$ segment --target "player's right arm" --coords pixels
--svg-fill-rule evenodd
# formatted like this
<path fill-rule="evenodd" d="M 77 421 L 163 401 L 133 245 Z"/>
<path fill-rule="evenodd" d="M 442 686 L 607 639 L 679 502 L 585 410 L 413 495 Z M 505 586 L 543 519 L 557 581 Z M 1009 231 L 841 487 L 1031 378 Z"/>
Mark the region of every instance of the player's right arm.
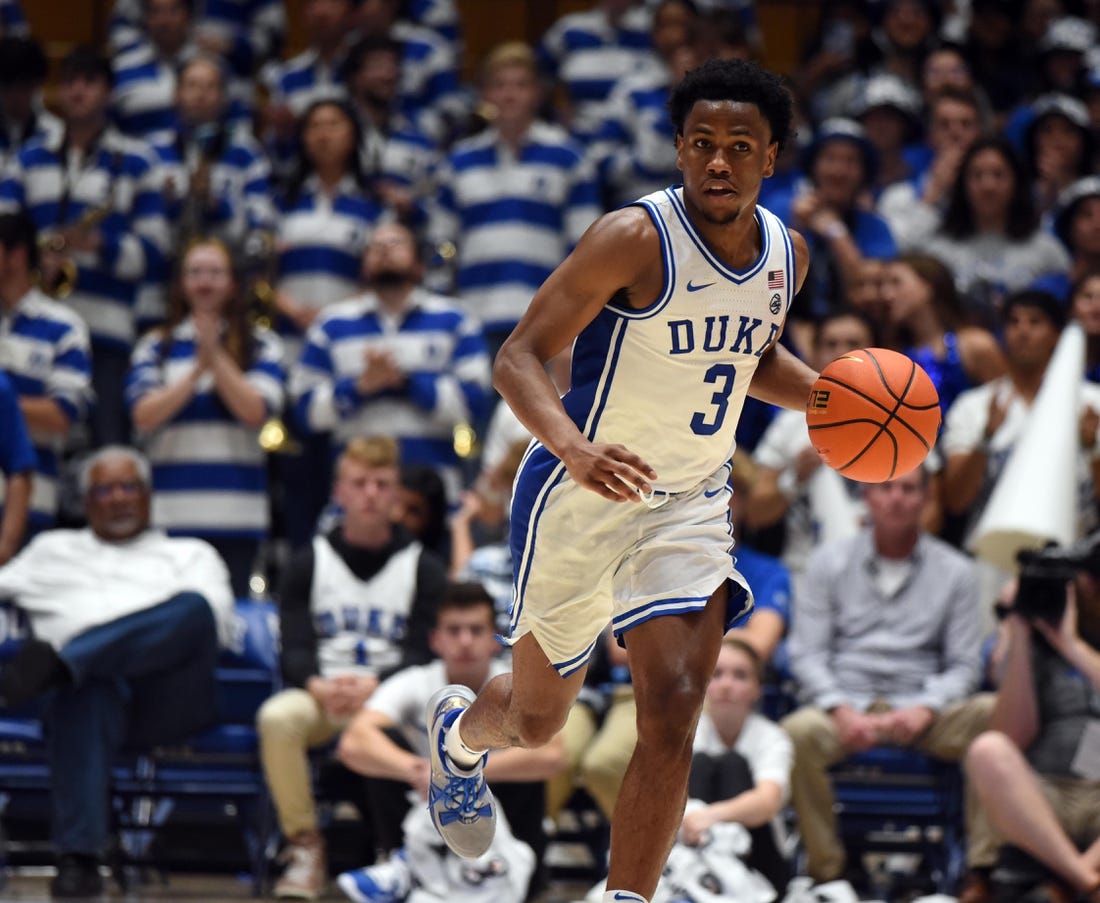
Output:
<path fill-rule="evenodd" d="M 663 282 L 662 258 L 657 231 L 643 208 L 629 207 L 602 216 L 586 231 L 572 252 L 538 290 L 526 312 L 498 354 L 494 366 L 494 385 L 522 422 L 564 464 L 575 482 L 612 501 L 639 501 L 636 490 L 647 494 L 657 473 L 635 453 L 622 446 L 593 444 L 587 440 L 567 415 L 544 364 L 570 344 L 616 294 L 625 289 L 632 304 L 642 308 L 653 301 Z"/>

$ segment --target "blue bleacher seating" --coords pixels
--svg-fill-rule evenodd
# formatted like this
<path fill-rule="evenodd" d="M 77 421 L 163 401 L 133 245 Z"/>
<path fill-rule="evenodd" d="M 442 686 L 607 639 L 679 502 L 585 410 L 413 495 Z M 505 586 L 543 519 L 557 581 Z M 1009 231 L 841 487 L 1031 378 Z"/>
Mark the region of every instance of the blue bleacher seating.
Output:
<path fill-rule="evenodd" d="M 914 852 L 923 856 L 922 873 L 930 878 L 939 893 L 952 893 L 965 868 L 965 850 L 962 777 L 958 766 L 912 750 L 889 747 L 877 747 L 849 758 L 832 769 L 831 773 L 841 834 L 851 858 L 866 852 Z"/>
<path fill-rule="evenodd" d="M 123 859 L 157 867 L 167 864 L 152 843 L 156 830 L 168 823 L 176 809 L 187 808 L 190 817 L 236 818 L 247 853 L 254 893 L 261 893 L 275 833 L 273 813 L 259 760 L 255 716 L 260 705 L 278 688 L 278 615 L 274 602 L 242 599 L 236 602 L 232 647 L 222 652 L 217 669 L 221 723 L 184 743 L 150 749 L 127 750 L 114 765 L 112 793 Z M 38 710 L 33 706 L 21 711 L 0 711 L 0 817 L 13 805 L 36 805 L 43 819 L 49 819 L 49 777 Z M 19 610 L 0 601 L 0 663 L 11 657 L 29 631 Z"/>

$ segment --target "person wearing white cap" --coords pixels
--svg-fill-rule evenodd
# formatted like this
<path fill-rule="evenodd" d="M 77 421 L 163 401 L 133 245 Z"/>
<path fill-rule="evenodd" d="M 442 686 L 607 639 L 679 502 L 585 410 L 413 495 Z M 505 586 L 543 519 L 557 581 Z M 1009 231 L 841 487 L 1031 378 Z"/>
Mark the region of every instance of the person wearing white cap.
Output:
<path fill-rule="evenodd" d="M 1034 183 L 1036 200 L 1041 214 L 1053 209 L 1058 195 L 1077 179 L 1090 174 L 1095 150 L 1095 142 L 1090 129 L 1088 111 L 1083 102 L 1067 94 L 1050 93 L 1040 96 L 1030 107 L 1033 117 L 1024 132 L 1024 162 Z"/>
<path fill-rule="evenodd" d="M 883 74 L 874 76 L 866 82 L 861 96 L 857 98 L 854 110 L 856 117 L 866 131 L 866 137 L 875 149 L 878 161 L 877 174 L 872 189 L 876 197 L 883 189 L 914 176 L 914 168 L 905 151 L 921 132 L 921 98 L 917 91 L 897 76 Z"/>

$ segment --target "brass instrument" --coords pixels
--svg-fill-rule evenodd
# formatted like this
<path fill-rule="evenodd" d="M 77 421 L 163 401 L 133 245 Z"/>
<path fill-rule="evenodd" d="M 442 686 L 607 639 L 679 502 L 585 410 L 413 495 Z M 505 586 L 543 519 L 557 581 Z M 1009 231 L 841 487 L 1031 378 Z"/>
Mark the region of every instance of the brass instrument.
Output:
<path fill-rule="evenodd" d="M 250 303 L 249 319 L 253 325 L 268 329 L 273 327 L 276 314 L 274 281 L 278 262 L 273 235 L 266 232 L 255 232 L 244 241 L 242 268 L 243 283 Z M 284 422 L 279 417 L 270 417 L 260 428 L 257 439 L 261 449 L 270 454 L 299 455 L 302 451 L 301 444 L 291 435 Z"/>
<path fill-rule="evenodd" d="M 111 212 L 111 206 L 104 205 L 87 209 L 75 220 L 59 231 L 51 231 L 40 234 L 38 241 L 39 254 L 46 253 L 63 256 L 69 247 L 65 232 L 76 231 L 86 232 L 96 228 Z M 71 256 L 64 256 L 61 261 L 58 272 L 52 280 L 46 278 L 41 269 L 41 260 L 36 280 L 41 291 L 58 300 L 63 300 L 69 297 L 77 288 L 79 272 L 76 263 Z"/>
<path fill-rule="evenodd" d="M 210 175 L 213 161 L 204 153 L 189 179 L 188 190 L 177 225 L 177 247 L 184 248 L 191 242 L 205 235 L 206 212 L 210 202 Z"/>
<path fill-rule="evenodd" d="M 270 417 L 260 428 L 257 439 L 260 448 L 267 453 L 275 454 L 299 455 L 302 451 L 301 444 L 291 436 L 284 422 L 279 417 Z"/>
<path fill-rule="evenodd" d="M 274 237 L 271 233 L 256 231 L 247 237 L 243 246 L 242 279 L 250 305 L 250 318 L 253 324 L 269 329 L 273 327 L 276 314 L 274 286 L 277 272 L 278 260 Z"/>

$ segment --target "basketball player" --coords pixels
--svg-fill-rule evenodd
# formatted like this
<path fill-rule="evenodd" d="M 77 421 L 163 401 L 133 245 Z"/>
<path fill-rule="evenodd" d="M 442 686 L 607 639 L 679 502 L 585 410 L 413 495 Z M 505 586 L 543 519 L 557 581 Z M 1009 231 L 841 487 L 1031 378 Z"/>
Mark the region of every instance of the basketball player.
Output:
<path fill-rule="evenodd" d="M 763 178 L 769 177 L 790 130 L 791 99 L 778 77 L 742 60 L 715 60 L 687 74 L 669 99 L 684 186 L 657 192 L 599 219 L 538 292 L 496 360 L 495 385 L 535 437 L 518 471 L 511 522 L 515 591 L 511 623 L 513 672 L 491 680 L 478 697 L 456 685 L 439 690 L 428 707 L 432 762 L 429 808 L 444 840 L 460 856 L 475 857 L 489 846 L 496 806 L 480 772 L 488 749 L 543 744 L 557 732 L 582 684 L 588 658 L 608 620 L 627 650 L 636 693 L 638 740 L 613 816 L 606 901 L 647 901 L 654 890 L 683 813 L 695 726 L 724 631 L 752 608 L 751 595 L 732 562 L 728 478 L 736 425 L 746 394 L 802 410 L 816 374 L 777 344 L 790 303 L 808 267 L 807 243 L 756 203 Z M 560 400 L 543 365 L 572 342 L 572 389 Z"/>

